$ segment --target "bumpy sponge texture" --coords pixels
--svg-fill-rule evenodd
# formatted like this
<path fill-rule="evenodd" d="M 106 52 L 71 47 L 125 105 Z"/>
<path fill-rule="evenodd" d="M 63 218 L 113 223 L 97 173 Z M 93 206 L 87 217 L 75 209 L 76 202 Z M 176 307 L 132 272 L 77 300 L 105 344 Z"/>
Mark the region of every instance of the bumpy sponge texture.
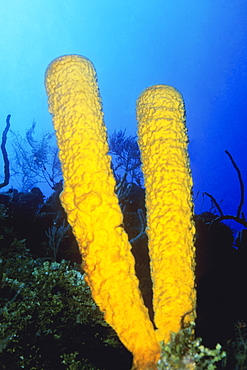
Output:
<path fill-rule="evenodd" d="M 69 222 L 77 239 L 84 263 L 83 267 L 86 274 L 86 280 L 91 289 L 93 297 L 98 305 L 105 315 L 105 319 L 115 330 L 121 340 L 134 356 L 134 367 L 139 369 L 152 368 L 158 361 L 160 350 L 156 337 L 138 288 L 138 281 L 135 275 L 134 259 L 131 253 L 127 235 L 122 226 L 123 220 L 117 197 L 114 192 L 115 182 L 110 166 L 109 151 L 106 138 L 106 130 L 103 120 L 102 106 L 97 84 L 96 72 L 91 62 L 86 58 L 76 55 L 71 55 L 58 58 L 49 65 L 46 74 L 46 87 L 49 100 L 49 109 L 53 116 L 53 121 L 56 132 L 64 180 L 64 189 L 60 199 L 67 213 Z"/>
<path fill-rule="evenodd" d="M 139 144 L 141 151 L 146 192 L 147 222 L 148 243 L 150 252 L 154 296 L 153 301 L 155 316 L 155 323 L 158 329 L 156 339 L 169 341 L 171 332 L 178 332 L 182 325 L 194 319 L 195 296 L 194 281 L 194 235 L 195 231 L 192 219 L 192 199 L 191 195 L 192 181 L 187 150 L 187 131 L 185 125 L 184 103 L 181 94 L 172 87 L 164 85 L 158 85 L 146 89 L 137 100 L 137 118 L 139 122 Z"/>

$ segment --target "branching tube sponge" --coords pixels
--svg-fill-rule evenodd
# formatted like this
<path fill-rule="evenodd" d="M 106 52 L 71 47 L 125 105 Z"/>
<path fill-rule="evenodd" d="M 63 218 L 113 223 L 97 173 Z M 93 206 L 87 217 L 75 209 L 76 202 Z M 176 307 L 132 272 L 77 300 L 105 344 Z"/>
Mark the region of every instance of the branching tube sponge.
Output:
<path fill-rule="evenodd" d="M 146 192 L 147 224 L 148 244 L 151 262 L 151 270 L 153 285 L 153 305 L 155 316 L 154 320 L 157 327 L 157 339 L 168 342 L 171 332 L 178 332 L 182 325 L 194 320 L 195 310 L 194 267 L 194 224 L 192 220 L 192 198 L 191 193 L 192 181 L 187 150 L 187 131 L 185 125 L 184 103 L 181 94 L 172 87 L 164 85 L 157 85 L 147 89 L 142 93 L 137 102 L 137 118 L 139 122 L 139 144 L 141 152 Z"/>
<path fill-rule="evenodd" d="M 131 253 L 127 235 L 122 227 L 123 219 L 117 197 L 114 192 L 115 182 L 110 166 L 110 159 L 106 136 L 106 130 L 103 120 L 102 106 L 97 84 L 96 73 L 92 64 L 88 59 L 75 55 L 71 55 L 58 58 L 50 64 L 46 72 L 46 87 L 49 100 L 49 109 L 53 117 L 53 121 L 56 132 L 64 180 L 64 189 L 61 197 L 61 201 L 67 213 L 69 222 L 77 239 L 84 263 L 83 267 L 86 274 L 86 280 L 91 289 L 93 297 L 100 309 L 104 312 L 106 321 L 114 328 L 123 344 L 134 354 L 134 368 L 141 369 L 150 369 L 155 367 L 160 355 L 160 348 L 156 338 L 153 326 L 149 319 L 148 311 L 144 305 L 138 286 L 138 280 L 135 274 L 134 259 Z"/>
<path fill-rule="evenodd" d="M 155 324 L 158 330 L 154 330 L 141 296 L 134 267 L 134 261 L 127 235 L 122 227 L 123 217 L 114 190 L 116 185 L 110 166 L 110 160 L 105 127 L 103 120 L 102 106 L 97 84 L 96 73 L 92 64 L 88 59 L 77 55 L 71 55 L 58 58 L 49 65 L 46 74 L 46 86 L 49 102 L 49 106 L 56 132 L 64 180 L 64 189 L 60 197 L 77 240 L 83 259 L 83 268 L 94 299 L 105 315 L 105 320 L 114 328 L 123 344 L 131 351 L 134 357 L 133 368 L 140 370 L 155 369 L 160 355 L 160 341 L 169 341 L 171 331 L 178 332 L 183 324 L 193 320 L 195 304 L 194 277 L 194 249 L 193 245 L 194 229 L 192 217 L 191 187 L 192 183 L 187 152 L 187 133 L 185 128 L 183 99 L 178 91 L 168 86 L 160 85 L 145 90 L 137 101 L 137 115 L 145 181 L 148 218 L 148 231 L 154 298 Z"/>

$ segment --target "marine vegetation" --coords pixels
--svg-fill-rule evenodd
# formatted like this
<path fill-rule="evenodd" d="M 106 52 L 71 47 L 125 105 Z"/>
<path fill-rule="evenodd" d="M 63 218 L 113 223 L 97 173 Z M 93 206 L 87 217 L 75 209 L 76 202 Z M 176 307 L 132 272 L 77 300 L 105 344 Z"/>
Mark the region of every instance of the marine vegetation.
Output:
<path fill-rule="evenodd" d="M 9 165 L 9 160 L 8 155 L 6 149 L 7 134 L 9 130 L 10 126 L 10 121 L 11 115 L 8 115 L 6 119 L 6 126 L 3 132 L 2 136 L 1 149 L 3 157 L 4 165 L 4 181 L 0 184 L 0 188 L 2 188 L 8 185 L 9 183 L 10 176 Z"/>
<path fill-rule="evenodd" d="M 240 198 L 238 208 L 237 206 L 236 216 L 232 215 L 224 215 L 224 214 L 219 204 L 215 198 L 214 197 L 214 196 L 206 192 L 203 193 L 210 198 L 212 203 L 219 215 L 214 221 L 215 222 L 220 222 L 226 220 L 232 220 L 247 228 L 247 222 L 245 218 L 245 215 L 243 211 L 243 207 L 245 199 L 245 191 L 244 184 L 241 172 L 233 157 L 229 151 L 225 149 L 225 152 L 228 156 L 235 170 L 236 170 L 239 182 L 240 190 Z"/>
<path fill-rule="evenodd" d="M 112 157 L 111 166 L 113 173 L 117 183 L 123 178 L 128 181 L 128 183 L 132 184 L 134 183 L 140 186 L 143 182 L 143 177 L 142 173 L 140 169 L 141 163 L 140 152 L 136 137 L 130 136 L 126 137 L 125 131 L 121 130 L 117 131 L 115 130 L 113 134 L 109 136 L 109 153 Z"/>
<path fill-rule="evenodd" d="M 36 122 L 33 120 L 31 127 L 26 132 L 23 138 L 18 132 L 11 130 L 12 138 L 11 136 L 12 152 L 11 161 L 13 164 L 11 167 L 11 177 L 15 179 L 15 183 L 18 181 L 22 191 L 28 192 L 34 187 L 38 185 L 44 184 L 48 185 L 52 190 L 61 178 L 61 172 L 60 163 L 58 157 L 58 149 L 54 142 L 54 133 L 43 133 L 40 139 L 36 139 L 34 135 L 35 133 Z"/>
<path fill-rule="evenodd" d="M 114 332 L 105 322 L 102 314 L 91 297 L 91 294 L 80 269 L 74 267 L 67 261 L 56 262 L 37 260 L 33 260 L 25 249 L 25 241 L 15 241 L 15 247 L 12 243 L 11 249 L 19 250 L 19 254 L 15 257 L 10 258 L 7 262 L 2 261 L 1 266 L 2 273 L 0 291 L 1 295 L 0 304 L 0 357 L 1 369 L 65 369 L 126 369 L 130 366 L 131 356 L 121 344 Z"/>
<path fill-rule="evenodd" d="M 224 213 L 220 204 L 213 195 L 206 193 L 204 194 L 211 199 L 213 213 L 208 212 L 195 216 L 197 228 L 197 239 L 196 243 L 197 253 L 197 310 L 196 333 L 203 338 L 203 343 L 211 348 L 215 345 L 216 342 L 220 342 L 227 355 L 224 360 L 224 369 L 246 369 L 247 363 L 247 337 L 246 333 L 247 311 L 247 299 L 246 301 L 247 288 L 246 284 L 247 278 L 247 223 L 243 209 L 245 198 L 245 189 L 241 171 L 230 152 L 226 150 L 225 152 L 229 158 L 238 176 L 240 194 L 238 207 L 236 205 L 236 214 L 234 215 Z M 233 231 L 236 224 L 238 231 Z"/>
<path fill-rule="evenodd" d="M 162 354 L 160 359 L 158 363 L 158 369 L 163 370 L 165 369 L 170 370 L 179 370 L 190 369 L 211 370 L 216 369 L 216 364 L 223 359 L 227 355 L 222 350 L 221 344 L 217 344 L 214 350 L 209 349 L 205 347 L 201 344 L 202 340 L 201 338 L 194 338 L 194 323 L 192 323 L 186 328 L 181 330 L 177 333 L 172 333 L 170 341 L 166 344 L 162 344 Z"/>

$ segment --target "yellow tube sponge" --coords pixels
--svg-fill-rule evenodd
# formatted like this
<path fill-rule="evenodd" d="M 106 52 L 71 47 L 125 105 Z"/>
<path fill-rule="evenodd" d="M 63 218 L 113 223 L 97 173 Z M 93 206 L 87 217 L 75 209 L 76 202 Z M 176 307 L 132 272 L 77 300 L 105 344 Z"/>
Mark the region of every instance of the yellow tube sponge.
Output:
<path fill-rule="evenodd" d="M 168 342 L 170 338 L 170 332 L 178 332 L 183 324 L 193 320 L 195 313 L 194 262 L 194 224 L 192 220 L 192 199 L 191 195 L 192 181 L 187 150 L 187 131 L 185 125 L 184 103 L 181 94 L 172 87 L 164 85 L 158 85 L 146 89 L 137 100 L 137 117 L 139 124 L 139 144 L 141 151 L 146 192 L 147 222 L 148 243 L 151 261 L 151 271 L 153 283 L 153 301 L 155 317 L 155 323 L 158 329 L 156 339 Z"/>
<path fill-rule="evenodd" d="M 152 324 L 138 288 L 138 280 L 135 275 L 134 261 L 127 235 L 122 227 L 123 219 L 117 198 L 114 192 L 115 182 L 110 166 L 105 126 L 103 120 L 102 106 L 97 84 L 96 73 L 92 63 L 86 58 L 76 55 L 71 55 L 58 58 L 49 65 L 46 74 L 46 87 L 49 100 L 49 109 L 53 117 L 53 121 L 56 132 L 64 180 L 64 189 L 60 199 L 67 213 L 69 222 L 76 237 L 83 259 L 83 267 L 86 274 L 86 280 L 91 289 L 93 297 L 100 309 L 104 312 L 106 321 L 114 328 L 122 342 L 134 354 L 134 367 L 138 369 L 148 369 L 154 367 L 159 358 L 160 350 Z"/>

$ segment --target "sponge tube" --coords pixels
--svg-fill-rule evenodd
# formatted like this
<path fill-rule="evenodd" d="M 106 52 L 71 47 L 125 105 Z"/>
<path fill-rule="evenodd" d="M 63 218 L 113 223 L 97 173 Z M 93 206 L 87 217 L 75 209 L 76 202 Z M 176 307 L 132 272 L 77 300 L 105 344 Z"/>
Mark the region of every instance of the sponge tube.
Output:
<path fill-rule="evenodd" d="M 137 118 L 139 122 L 139 144 L 141 151 L 146 192 L 147 222 L 148 243 L 151 261 L 151 271 L 153 283 L 153 301 L 155 317 L 155 324 L 158 328 L 157 335 L 158 340 L 169 341 L 171 332 L 178 332 L 182 325 L 194 320 L 195 312 L 194 265 L 194 252 L 193 242 L 195 230 L 192 218 L 192 198 L 191 193 L 192 181 L 187 150 L 187 131 L 185 125 L 184 103 L 182 97 L 178 91 L 172 87 L 164 85 L 158 85 L 146 89 L 137 100 Z"/>
<path fill-rule="evenodd" d="M 148 311 L 144 305 L 138 286 L 138 280 L 135 275 L 134 259 L 131 253 L 127 235 L 122 227 L 123 219 L 117 198 L 114 192 L 115 182 L 110 166 L 109 151 L 106 138 L 106 130 L 103 120 L 102 106 L 98 89 L 95 69 L 89 60 L 83 57 L 74 55 L 57 58 L 49 66 L 46 73 L 46 86 L 49 102 L 49 109 L 53 117 L 53 121 L 56 132 L 64 180 L 64 189 L 61 195 L 61 202 L 67 213 L 69 222 L 75 235 L 84 261 L 83 268 L 86 274 L 86 280 L 92 292 L 93 298 L 105 315 L 105 320 L 114 328 L 122 342 L 134 354 L 134 368 L 141 369 L 150 369 L 155 366 L 159 358 L 160 350 L 152 324 L 149 319 Z"/>

